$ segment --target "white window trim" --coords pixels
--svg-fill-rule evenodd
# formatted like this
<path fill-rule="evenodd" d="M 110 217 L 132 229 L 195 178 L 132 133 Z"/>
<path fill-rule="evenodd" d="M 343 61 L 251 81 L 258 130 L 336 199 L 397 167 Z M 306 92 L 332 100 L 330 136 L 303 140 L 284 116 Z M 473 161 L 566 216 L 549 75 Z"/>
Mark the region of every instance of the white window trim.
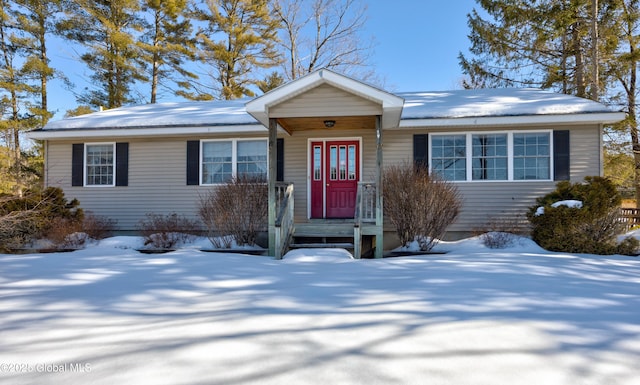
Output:
<path fill-rule="evenodd" d="M 235 177 L 237 176 L 237 146 L 238 142 L 249 141 L 263 141 L 267 147 L 267 166 L 268 166 L 268 140 L 262 137 L 263 138 L 245 138 L 237 139 L 239 138 L 225 139 L 208 139 L 200 140 L 199 147 L 199 186 L 216 186 L 225 184 L 224 182 L 220 183 L 203 183 L 203 158 L 204 156 L 203 147 L 205 143 L 214 142 L 232 142 L 232 176 Z M 269 166 L 267 168 L 267 180 L 269 177 Z"/>
<path fill-rule="evenodd" d="M 116 142 L 92 142 L 90 143 L 84 143 L 83 164 L 83 186 L 86 187 L 98 188 L 109 187 L 116 187 L 116 171 L 117 173 L 116 164 Z M 95 146 L 97 145 L 103 146 L 107 145 L 111 145 L 113 153 L 113 160 L 112 164 L 113 170 L 112 184 L 88 184 L 88 176 L 87 151 L 87 146 Z"/>
<path fill-rule="evenodd" d="M 554 155 L 553 130 L 549 129 L 547 130 L 521 130 L 499 131 L 477 131 L 455 132 L 446 132 L 430 133 L 428 137 L 428 142 L 429 156 L 428 160 L 429 164 L 429 171 L 432 172 L 432 140 L 434 136 L 461 135 L 465 135 L 466 151 L 466 180 L 453 180 L 450 182 L 461 183 L 479 183 L 530 182 L 548 182 L 554 180 Z M 550 152 L 549 155 L 549 179 L 514 179 L 514 134 L 530 134 L 545 133 L 549 135 Z M 483 135 L 485 134 L 507 134 L 507 179 L 503 180 L 473 180 L 472 167 L 473 156 L 472 155 L 472 135 Z"/>

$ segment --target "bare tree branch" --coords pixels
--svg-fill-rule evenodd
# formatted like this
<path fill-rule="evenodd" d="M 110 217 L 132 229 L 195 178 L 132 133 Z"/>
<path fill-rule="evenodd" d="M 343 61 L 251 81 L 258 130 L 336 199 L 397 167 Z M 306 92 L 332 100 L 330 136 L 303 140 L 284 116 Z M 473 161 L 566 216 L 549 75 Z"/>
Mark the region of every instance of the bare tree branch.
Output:
<path fill-rule="evenodd" d="M 293 80 L 320 68 L 327 68 L 364 79 L 371 77 L 371 73 L 367 71 L 368 63 L 373 47 L 372 41 L 365 41 L 361 35 L 367 20 L 366 12 L 368 8 L 357 0 L 275 0 L 274 11 L 282 24 L 281 45 L 286 59 L 283 63 L 284 73 L 288 80 Z"/>

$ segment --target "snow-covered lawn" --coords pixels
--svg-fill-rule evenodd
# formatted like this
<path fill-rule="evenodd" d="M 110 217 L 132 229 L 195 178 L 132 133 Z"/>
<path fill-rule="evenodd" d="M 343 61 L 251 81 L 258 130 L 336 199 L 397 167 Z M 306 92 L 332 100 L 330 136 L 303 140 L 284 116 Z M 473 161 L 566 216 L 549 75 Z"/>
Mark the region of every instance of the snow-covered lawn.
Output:
<path fill-rule="evenodd" d="M 446 254 L 378 260 L 351 260 L 342 250 L 296 251 L 280 262 L 266 257 L 207 253 L 187 248 L 163 255 L 145 255 L 132 250 L 130 238 L 111 238 L 79 252 L 54 254 L 0 255 L 0 382 L 8 384 L 376 384 L 584 384 L 623 385 L 640 384 L 640 259 L 635 257 L 576 255 L 545 252 L 527 242 L 506 250 L 487 250 L 474 239 L 439 246 Z"/>

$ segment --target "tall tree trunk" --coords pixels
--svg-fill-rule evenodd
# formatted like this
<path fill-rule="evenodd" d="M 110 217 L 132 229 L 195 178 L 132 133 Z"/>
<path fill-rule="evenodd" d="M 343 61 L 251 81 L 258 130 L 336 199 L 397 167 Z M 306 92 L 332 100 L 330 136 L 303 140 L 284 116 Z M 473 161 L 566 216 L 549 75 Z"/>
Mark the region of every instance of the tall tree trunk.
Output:
<path fill-rule="evenodd" d="M 634 173 L 636 207 L 638 207 L 640 203 L 640 139 L 638 133 L 638 126 L 636 116 L 636 91 L 637 73 L 636 64 L 630 67 L 630 77 L 627 94 L 628 112 L 628 116 L 632 145 L 635 168 Z M 633 44 L 630 47 L 630 55 L 633 55 L 635 50 Z"/>
<path fill-rule="evenodd" d="M 152 56 L 152 68 L 151 91 L 151 96 L 150 103 L 155 104 L 157 100 L 157 91 L 159 79 L 159 74 L 160 60 L 158 46 L 159 48 L 159 33 L 161 26 L 160 11 L 156 9 L 155 13 L 154 28 L 154 33 L 153 44 L 154 50 Z"/>
<path fill-rule="evenodd" d="M 578 20 L 573 24 L 572 37 L 573 53 L 575 61 L 575 70 L 576 92 L 576 96 L 582 97 L 586 96 L 585 78 L 584 74 L 585 70 L 584 61 L 584 56 L 580 37 L 580 33 L 582 28 L 582 23 Z M 576 15 L 577 19 L 580 15 Z"/>
<path fill-rule="evenodd" d="M 635 24 L 638 18 L 638 0 L 622 1 L 623 11 L 624 11 L 623 18 L 625 24 L 623 27 L 623 39 L 627 44 L 628 53 L 624 56 L 626 57 L 625 62 L 619 63 L 628 69 L 628 80 L 622 75 L 619 79 L 622 86 L 624 88 L 627 104 L 628 113 L 627 122 L 631 138 L 631 143 L 634 161 L 634 187 L 635 191 L 636 207 L 640 207 L 640 141 L 636 113 L 637 68 L 640 60 L 637 56 L 637 40 L 634 33 L 635 29 Z"/>
<path fill-rule="evenodd" d="M 11 167 L 17 189 L 16 193 L 20 196 L 22 195 L 21 160 L 20 132 L 19 127 L 19 113 L 17 93 L 16 89 L 17 85 L 16 75 L 13 62 L 13 58 L 11 49 L 7 43 L 8 38 L 4 25 L 0 25 L 0 48 L 3 54 L 4 68 L 6 72 L 6 76 L 5 83 L 7 81 L 10 100 L 11 114 L 9 121 L 8 128 L 10 132 L 7 136 L 11 141 L 13 156 L 13 161 Z M 4 2 L 1 7 L 5 8 Z"/>
<path fill-rule="evenodd" d="M 591 100 L 598 101 L 599 99 L 599 51 L 598 42 L 599 38 L 598 33 L 598 0 L 592 0 L 591 5 L 591 36 L 592 72 L 591 95 Z"/>

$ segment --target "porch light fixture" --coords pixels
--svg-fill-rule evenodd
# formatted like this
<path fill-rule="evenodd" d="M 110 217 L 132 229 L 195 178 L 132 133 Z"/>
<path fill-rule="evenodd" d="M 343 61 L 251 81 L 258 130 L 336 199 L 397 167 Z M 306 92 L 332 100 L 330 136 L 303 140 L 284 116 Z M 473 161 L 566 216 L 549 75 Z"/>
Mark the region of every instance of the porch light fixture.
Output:
<path fill-rule="evenodd" d="M 336 121 L 334 120 L 324 120 L 324 124 L 326 128 L 331 128 L 335 126 Z"/>

